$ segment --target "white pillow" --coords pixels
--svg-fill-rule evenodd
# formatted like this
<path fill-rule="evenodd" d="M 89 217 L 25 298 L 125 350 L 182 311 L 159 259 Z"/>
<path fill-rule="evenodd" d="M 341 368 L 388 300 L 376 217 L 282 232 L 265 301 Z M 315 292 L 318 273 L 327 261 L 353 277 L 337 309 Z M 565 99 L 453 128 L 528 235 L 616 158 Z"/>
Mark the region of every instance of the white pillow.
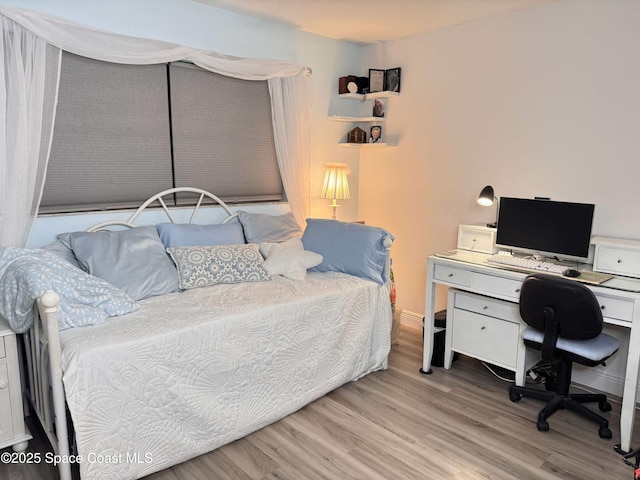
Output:
<path fill-rule="evenodd" d="M 270 275 L 281 275 L 293 280 L 305 280 L 307 269 L 319 265 L 323 260 L 322 255 L 314 252 L 304 250 L 302 242 L 299 238 L 293 238 L 281 243 L 264 243 L 260 244 L 260 251 L 265 258 L 264 267 Z"/>

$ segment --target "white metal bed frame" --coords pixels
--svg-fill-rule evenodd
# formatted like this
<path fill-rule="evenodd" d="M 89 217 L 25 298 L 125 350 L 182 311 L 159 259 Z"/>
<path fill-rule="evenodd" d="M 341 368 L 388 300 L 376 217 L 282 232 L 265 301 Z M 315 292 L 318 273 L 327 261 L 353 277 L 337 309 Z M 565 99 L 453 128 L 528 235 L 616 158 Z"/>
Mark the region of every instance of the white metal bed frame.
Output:
<path fill-rule="evenodd" d="M 55 453 L 60 459 L 58 464 L 60 480 L 72 480 L 71 453 L 67 424 L 66 401 L 62 379 L 61 350 L 58 321 L 59 296 L 54 291 L 46 291 L 35 303 L 33 325 L 23 336 L 26 351 L 27 375 L 29 399 Z M 158 202 L 166 214 L 171 223 L 176 223 L 163 197 L 186 192 L 198 194 L 199 198 L 190 217 L 189 224 L 193 223 L 205 197 L 215 201 L 228 215 L 221 223 L 227 223 L 238 216 L 223 201 L 209 192 L 200 189 L 188 187 L 180 187 L 166 190 L 149 198 L 125 221 L 106 221 L 91 227 L 86 231 L 93 232 L 116 226 L 135 228 L 134 222 L 144 210 Z M 393 241 L 388 236 L 384 240 L 384 245 L 389 253 Z M 385 269 L 389 279 L 390 259 L 388 254 Z"/>
<path fill-rule="evenodd" d="M 60 480 L 72 480 L 71 470 L 69 435 L 67 425 L 66 402 L 62 380 L 61 349 L 59 336 L 58 315 L 59 296 L 54 291 L 48 291 L 35 301 L 33 326 L 23 335 L 26 352 L 27 373 L 29 400 L 55 452 L 62 460 L 59 464 Z M 237 216 L 221 199 L 207 191 L 190 187 L 179 187 L 170 189 L 157 193 L 144 202 L 126 221 L 106 221 L 90 227 L 87 231 L 92 232 L 108 229 L 115 226 L 134 228 L 134 223 L 143 211 L 158 202 L 171 223 L 176 223 L 164 198 L 180 193 L 193 193 L 199 196 L 188 223 L 193 223 L 205 197 L 215 201 L 228 215 L 221 223 L 227 223 Z"/>

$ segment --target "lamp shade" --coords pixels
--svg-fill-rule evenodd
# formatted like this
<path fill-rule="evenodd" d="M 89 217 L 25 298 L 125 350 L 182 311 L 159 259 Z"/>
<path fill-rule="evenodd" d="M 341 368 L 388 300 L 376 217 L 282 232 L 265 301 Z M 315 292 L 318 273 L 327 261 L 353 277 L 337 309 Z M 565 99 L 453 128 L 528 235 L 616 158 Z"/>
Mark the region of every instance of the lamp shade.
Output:
<path fill-rule="evenodd" d="M 477 200 L 477 203 L 483 206 L 492 206 L 495 200 L 495 196 L 493 187 L 487 184 L 482 190 Z"/>
<path fill-rule="evenodd" d="M 321 198 L 338 199 L 349 199 L 350 197 L 349 185 L 347 176 L 350 172 L 348 165 L 343 163 L 329 163 L 325 164 L 325 172 L 321 194 Z"/>

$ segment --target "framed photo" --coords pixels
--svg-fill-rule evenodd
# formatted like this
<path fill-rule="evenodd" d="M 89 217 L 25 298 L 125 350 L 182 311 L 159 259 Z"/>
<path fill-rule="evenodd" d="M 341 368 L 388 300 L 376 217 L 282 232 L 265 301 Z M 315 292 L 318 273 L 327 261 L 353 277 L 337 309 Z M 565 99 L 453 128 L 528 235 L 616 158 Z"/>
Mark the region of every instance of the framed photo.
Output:
<path fill-rule="evenodd" d="M 385 87 L 385 70 L 369 69 L 369 93 L 379 92 L 383 91 Z"/>
<path fill-rule="evenodd" d="M 375 99 L 373 104 L 373 108 L 372 115 L 375 117 L 384 117 L 385 115 L 385 104 L 383 100 L 381 99 Z"/>
<path fill-rule="evenodd" d="M 401 68 L 397 68 L 389 69 L 385 71 L 385 85 L 384 90 L 394 92 L 400 92 Z"/>
<path fill-rule="evenodd" d="M 377 125 L 370 127 L 370 130 L 369 143 L 383 143 L 382 134 L 382 127 Z"/>

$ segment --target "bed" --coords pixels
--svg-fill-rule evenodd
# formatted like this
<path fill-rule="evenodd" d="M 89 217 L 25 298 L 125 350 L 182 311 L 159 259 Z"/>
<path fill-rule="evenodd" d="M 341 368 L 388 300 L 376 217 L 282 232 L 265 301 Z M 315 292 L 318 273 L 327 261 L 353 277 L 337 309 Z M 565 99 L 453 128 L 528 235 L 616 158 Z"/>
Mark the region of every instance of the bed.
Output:
<path fill-rule="evenodd" d="M 132 312 L 108 317 L 84 326 L 76 326 L 68 297 L 48 289 L 36 298 L 32 321 L 24 335 L 30 400 L 59 458 L 61 480 L 70 479 L 70 464 L 78 462 L 81 479 L 139 478 L 204 453 L 242 437 L 288 415 L 343 384 L 385 367 L 390 347 L 391 311 L 387 282 L 388 253 L 393 237 L 382 229 L 332 221 L 309 221 L 301 239 L 303 256 L 321 255 L 323 261 L 308 270 L 298 265 L 295 275 L 271 273 L 268 279 L 183 288 L 183 274 L 194 274 L 193 264 L 187 272 L 175 255 L 181 249 L 195 251 L 193 246 L 167 247 L 177 267 L 180 289 L 136 300 Z M 135 222 L 143 211 L 159 203 L 171 223 L 175 223 L 163 198 L 176 193 L 175 188 L 150 198 L 127 220 L 102 223 L 89 230 L 143 231 Z M 221 225 L 241 223 L 247 242 L 263 218 L 251 218 L 251 222 L 239 223 L 238 216 L 214 195 L 197 189 L 185 189 L 200 196 L 188 224 L 192 224 L 203 200 L 214 199 L 227 214 Z M 356 257 L 349 251 L 385 250 L 382 265 L 379 257 L 370 265 L 351 265 L 352 271 L 340 264 L 345 254 L 326 249 L 340 240 L 343 231 L 347 233 L 341 246 L 349 261 Z M 285 242 L 246 243 L 262 251 L 283 252 Z M 379 268 L 372 280 L 366 272 Z M 278 255 L 269 255 L 264 260 L 264 265 Z"/>

